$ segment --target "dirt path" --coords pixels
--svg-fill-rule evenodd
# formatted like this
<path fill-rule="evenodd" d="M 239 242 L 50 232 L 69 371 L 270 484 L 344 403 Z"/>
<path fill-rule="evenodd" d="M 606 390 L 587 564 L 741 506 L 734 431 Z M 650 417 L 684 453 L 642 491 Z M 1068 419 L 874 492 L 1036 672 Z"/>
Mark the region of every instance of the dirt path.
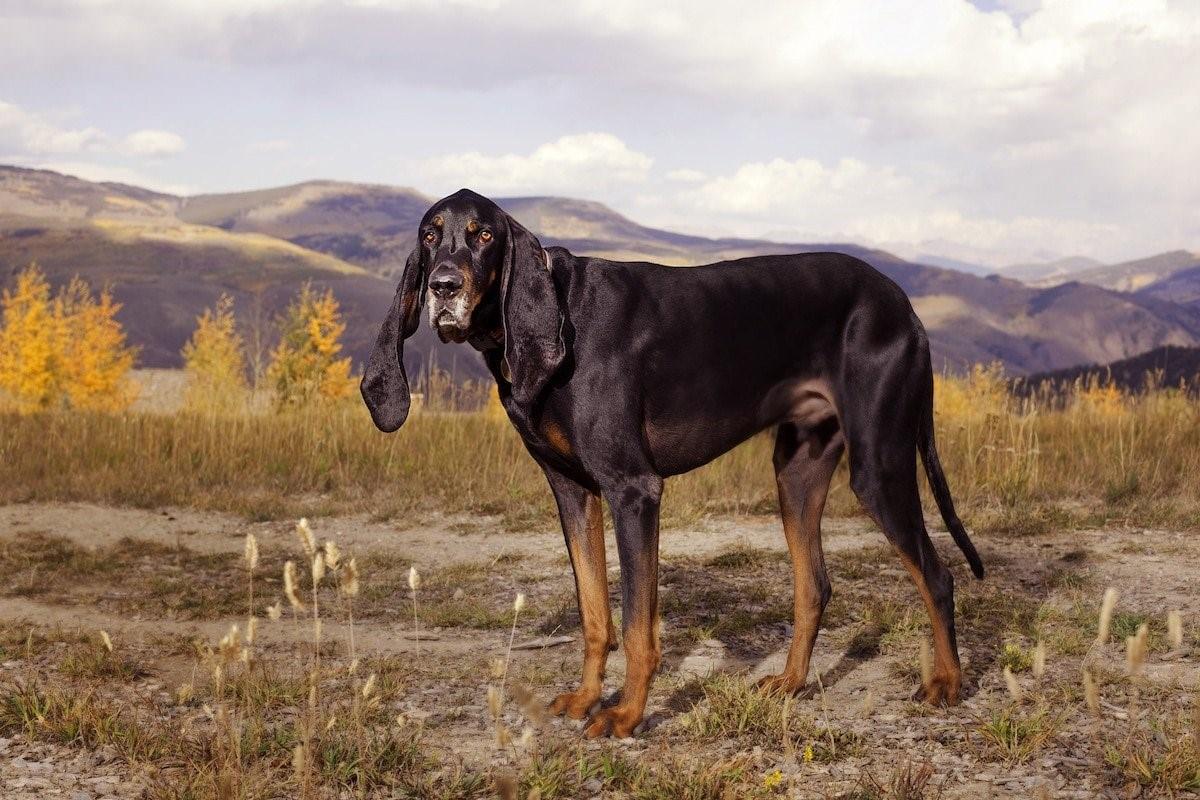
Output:
<path fill-rule="evenodd" d="M 934 535 L 939 548 L 958 568 L 960 642 L 967 680 L 965 703 L 955 709 L 931 710 L 907 702 L 916 682 L 916 652 L 926 623 L 910 583 L 878 532 L 861 520 L 828 520 L 824 537 L 835 593 L 813 656 L 824 690 L 797 700 L 795 712 L 844 731 L 858 742 L 852 752 L 828 763 L 806 763 L 725 737 L 682 745 L 704 761 L 749 752 L 760 770 L 783 769 L 791 797 L 831 797 L 850 788 L 864 773 L 887 773 L 899 759 L 930 762 L 946 786 L 946 798 L 1034 797 L 1044 788 L 1054 798 L 1119 797 L 1120 781 L 1105 764 L 1105 739 L 1079 709 L 1080 660 L 1112 673 L 1104 701 L 1122 715 L 1129 702 L 1119 678 L 1124 658 L 1122 640 L 1088 651 L 1098 598 L 1108 584 L 1120 588 L 1122 624 L 1151 621 L 1157 649 L 1147 667 L 1143 702 L 1163 703 L 1154 713 L 1176 713 L 1200 681 L 1200 670 L 1193 655 L 1191 626 L 1200 616 L 1200 594 L 1193 589 L 1200 549 L 1192 534 L 1139 528 L 1045 533 L 1034 537 L 975 537 L 990 572 L 985 582 L 970 581 L 948 536 Z M 630 758 L 653 759 L 680 738 L 683 715 L 695 704 L 694 685 L 713 673 L 745 672 L 754 677 L 780 670 L 790 636 L 790 573 L 777 520 L 760 517 L 712 520 L 663 533 L 664 660 L 640 738 L 617 746 Z M 572 595 L 572 583 L 559 531 L 503 532 L 494 519 L 457 516 L 436 517 L 409 524 L 379 522 L 360 516 L 311 521 L 320 539 L 334 539 L 345 552 L 412 559 L 430 574 L 463 566 L 506 564 L 504 576 L 484 572 L 477 589 L 504 582 L 483 604 L 510 603 L 510 588 L 541 597 L 543 619 L 522 621 L 517 642 L 555 632 L 576 638 L 566 645 L 514 652 L 512 674 L 545 698 L 574 684 L 580 660 L 578 632 L 570 614 L 555 623 L 549 599 Z M 358 652 L 410 664 L 397 711 L 425 720 L 431 745 L 467 765 L 487 766 L 495 757 L 486 721 L 487 661 L 504 653 L 509 633 L 504 625 L 478 628 L 448 624 L 414 640 L 403 596 L 389 610 L 355 623 Z M 296 550 L 291 522 L 254 523 L 230 515 L 106 508 L 83 504 L 0 506 L 0 547 L 37 532 L 66 538 L 85 548 L 108 548 L 127 538 L 207 554 L 241 553 L 246 533 L 255 533 L 264 552 Z M 170 689 L 188 676 L 192 658 L 167 640 L 216 641 L 238 617 L 187 620 L 156 615 L 150 606 L 122 614 L 105 605 L 9 592 L 0 597 L 0 625 L 104 631 L 143 659 L 153 685 Z M 1035 627 L 1056 647 L 1042 689 L 1025 673 L 1019 678 L 1031 692 L 1075 698 L 1053 711 L 1053 734 L 1035 755 L 1015 761 L 998 759 L 979 732 L 1006 699 L 1000 651 L 1005 642 L 1030 650 Z M 88 770 L 133 781 L 120 764 L 81 762 L 96 755 L 16 739 L 0 740 L 0 782 L 20 788 L 14 798 L 100 799 L 110 787 L 81 783 Z M 261 627 L 262 652 L 286 658 L 309 634 L 286 621 Z M 1179 609 L 1189 623 L 1189 644 L 1182 652 L 1164 653 L 1166 610 Z M 619 688 L 625 667 L 619 650 L 610 660 L 606 689 Z M 345 641 L 348 628 L 330 618 L 324 630 L 328 640 Z M 555 721 L 548 736 L 574 740 L 572 726 Z M 0 664 L 0 678 L 28 667 L 15 660 Z M 610 534 L 610 583 L 615 599 L 619 592 Z M 756 556 L 713 562 L 714 558 L 743 550 Z"/>

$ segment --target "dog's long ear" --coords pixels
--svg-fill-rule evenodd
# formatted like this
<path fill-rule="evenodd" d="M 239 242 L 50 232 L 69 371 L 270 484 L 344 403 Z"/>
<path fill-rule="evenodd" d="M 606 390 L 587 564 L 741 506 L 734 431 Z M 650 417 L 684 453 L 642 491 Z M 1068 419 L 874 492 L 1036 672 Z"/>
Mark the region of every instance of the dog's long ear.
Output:
<path fill-rule="evenodd" d="M 562 336 L 562 311 L 543 248 L 533 235 L 511 217 L 507 217 L 508 235 L 502 278 L 502 317 L 505 337 L 504 356 L 508 368 L 514 400 L 522 404 L 533 402 L 565 357 L 565 347 Z"/>
<path fill-rule="evenodd" d="M 410 390 L 403 362 L 403 342 L 417 329 L 424 298 L 425 270 L 422 263 L 423 249 L 419 242 L 407 259 L 399 286 L 366 365 L 360 385 L 360 391 L 375 424 L 382 431 L 393 432 L 406 421 L 410 407 Z"/>

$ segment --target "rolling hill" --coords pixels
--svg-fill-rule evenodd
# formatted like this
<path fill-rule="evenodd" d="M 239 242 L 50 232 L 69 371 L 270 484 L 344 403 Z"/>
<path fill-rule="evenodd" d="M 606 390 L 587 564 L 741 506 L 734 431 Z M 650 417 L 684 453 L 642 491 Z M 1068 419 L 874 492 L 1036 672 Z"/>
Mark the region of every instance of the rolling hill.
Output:
<path fill-rule="evenodd" d="M 234 295 L 242 312 L 255 307 L 276 314 L 303 280 L 333 287 L 347 313 L 347 351 L 362 361 L 393 292 L 395 278 L 414 241 L 416 224 L 432 199 L 412 189 L 321 180 L 260 191 L 176 197 L 118 184 L 92 183 L 46 171 L 0 167 L 0 281 L 35 258 L 59 282 L 77 272 L 97 284 L 109 282 L 125 307 L 121 314 L 148 367 L 178 365 L 178 350 L 190 332 L 196 314 L 225 290 Z M 596 202 L 558 197 L 499 198 L 498 202 L 548 243 L 566 246 L 574 252 L 623 259 L 643 259 L 683 266 L 763 253 L 838 250 L 862 258 L 893 278 L 908 292 L 928 329 L 937 365 L 955 370 L 977 361 L 1001 361 L 1013 375 L 1044 371 L 1082 363 L 1106 363 L 1165 345 L 1200 346 L 1200 310 L 1173 302 L 1170 287 L 1126 293 L 1074 281 L 1047 288 L 1032 287 L 1006 277 L 975 275 L 907 261 L 886 252 L 844 243 L 789 244 L 747 239 L 709 239 L 645 227 Z M 440 344 L 424 326 L 405 356 L 411 371 L 435 359 L 441 366 L 455 364 L 460 376 L 481 375 L 481 367 L 471 351 Z"/>
<path fill-rule="evenodd" d="M 1086 364 L 1048 372 L 1033 374 L 1015 382 L 1014 389 L 1019 394 L 1027 394 L 1046 384 L 1056 388 L 1068 388 L 1077 381 L 1112 383 L 1129 392 L 1138 392 L 1147 388 L 1147 379 L 1155 381 L 1166 387 L 1184 387 L 1193 393 L 1200 389 L 1200 348 L 1168 346 L 1159 348 L 1125 359 L 1102 365 Z"/>
<path fill-rule="evenodd" d="M 1115 290 L 1129 292 L 1138 291 L 1165 280 L 1178 273 L 1200 266 L 1200 254 L 1194 253 L 1184 250 L 1175 250 L 1140 259 L 1097 267 L 1073 273 L 1071 279 Z"/>
<path fill-rule="evenodd" d="M 1051 261 L 1014 264 L 1008 265 L 994 271 L 1004 276 L 1032 285 L 1048 286 L 1077 279 L 1078 275 L 1085 271 L 1098 269 L 1104 267 L 1102 263 L 1094 259 L 1082 256 L 1072 256 Z"/>

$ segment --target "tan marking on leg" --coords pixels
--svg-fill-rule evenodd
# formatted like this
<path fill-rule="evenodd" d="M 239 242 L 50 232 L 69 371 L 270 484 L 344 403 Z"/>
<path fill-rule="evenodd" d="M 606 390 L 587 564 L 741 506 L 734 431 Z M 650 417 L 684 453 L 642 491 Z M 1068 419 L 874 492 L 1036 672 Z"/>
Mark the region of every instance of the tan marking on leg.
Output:
<path fill-rule="evenodd" d="M 761 688 L 772 692 L 795 693 L 804 687 L 810 667 L 812 651 L 818 634 L 823 608 L 820 587 L 815 577 L 825 571 L 820 524 L 828 488 L 827 482 L 810 491 L 803 510 L 798 516 L 786 498 L 786 489 L 781 488 L 781 516 L 793 567 L 794 617 L 793 637 L 783 672 L 763 679 L 759 682 Z"/>
<path fill-rule="evenodd" d="M 600 697 L 608 653 L 616 641 L 609 603 L 602 510 L 599 497 L 590 496 L 587 501 L 584 535 L 570 538 L 570 555 L 576 577 L 577 598 L 584 638 L 584 658 L 581 683 L 577 691 L 559 695 L 551 704 L 551 712 L 558 714 L 564 713 L 572 719 L 582 719 Z"/>
<path fill-rule="evenodd" d="M 934 672 L 931 685 L 924 687 L 925 701 L 936 704 L 943 703 L 954 705 L 958 703 L 961 686 L 961 667 L 957 653 L 951 643 L 949 634 L 920 567 L 903 553 L 898 551 L 900 559 L 910 574 L 927 608 L 934 635 L 934 647 L 935 655 Z"/>
<path fill-rule="evenodd" d="M 623 638 L 626 658 L 626 678 L 619 703 L 611 708 L 603 709 L 592 716 L 585 734 L 589 739 L 610 734 L 617 738 L 629 738 L 644 716 L 650 684 L 661 662 L 661 649 L 658 632 L 657 605 L 655 601 L 655 610 L 650 618 L 635 617 L 627 622 Z M 646 591 L 656 591 L 657 586 Z"/>

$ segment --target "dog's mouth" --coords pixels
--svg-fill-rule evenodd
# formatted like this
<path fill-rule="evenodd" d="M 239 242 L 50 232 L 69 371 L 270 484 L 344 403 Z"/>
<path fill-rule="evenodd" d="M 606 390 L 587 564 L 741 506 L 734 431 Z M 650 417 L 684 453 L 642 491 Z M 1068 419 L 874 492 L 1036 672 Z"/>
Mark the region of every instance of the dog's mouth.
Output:
<path fill-rule="evenodd" d="M 434 318 L 434 325 L 440 340 L 444 343 L 462 343 L 468 339 L 468 331 L 458 320 L 451 310 L 444 309 Z"/>

